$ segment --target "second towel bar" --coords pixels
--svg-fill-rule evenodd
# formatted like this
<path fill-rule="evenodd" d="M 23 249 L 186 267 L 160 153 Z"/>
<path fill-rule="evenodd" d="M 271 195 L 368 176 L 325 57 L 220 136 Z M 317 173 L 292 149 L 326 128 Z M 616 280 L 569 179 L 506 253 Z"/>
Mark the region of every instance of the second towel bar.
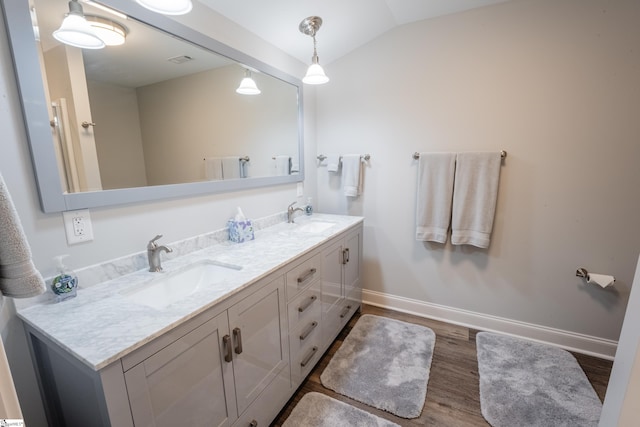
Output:
<path fill-rule="evenodd" d="M 500 153 L 502 159 L 503 159 L 507 157 L 507 153 L 505 150 L 501 150 Z M 420 153 L 416 152 L 415 151 L 412 157 L 414 158 L 412 159 L 418 160 L 420 157 Z"/>

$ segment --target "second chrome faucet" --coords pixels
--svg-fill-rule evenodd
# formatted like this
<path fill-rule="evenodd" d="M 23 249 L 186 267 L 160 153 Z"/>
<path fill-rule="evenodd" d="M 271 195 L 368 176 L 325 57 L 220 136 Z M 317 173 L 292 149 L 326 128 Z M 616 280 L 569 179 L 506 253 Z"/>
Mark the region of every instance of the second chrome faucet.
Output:
<path fill-rule="evenodd" d="M 160 252 L 164 251 L 168 253 L 172 252 L 172 249 L 164 245 L 159 245 L 155 242 L 160 239 L 163 235 L 158 235 L 150 241 L 147 246 L 147 252 L 150 272 L 159 272 L 163 271 L 161 265 Z"/>

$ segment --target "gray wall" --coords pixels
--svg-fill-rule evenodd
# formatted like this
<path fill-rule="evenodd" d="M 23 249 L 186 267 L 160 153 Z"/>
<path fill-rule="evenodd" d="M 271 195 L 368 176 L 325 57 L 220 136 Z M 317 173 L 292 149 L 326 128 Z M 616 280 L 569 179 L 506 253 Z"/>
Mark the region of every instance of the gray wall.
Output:
<path fill-rule="evenodd" d="M 640 158 L 640 80 L 640 3 L 634 0 L 606 1 L 545 1 L 515 1 L 406 25 L 384 35 L 325 67 L 332 80 L 318 95 L 318 150 L 323 153 L 371 153 L 372 159 L 365 172 L 365 194 L 351 203 L 341 194 L 340 181 L 319 167 L 318 182 L 319 206 L 322 211 L 365 215 L 364 287 L 369 290 L 460 310 L 613 341 L 618 339 L 640 247 L 640 230 L 638 226 L 640 170 L 637 163 Z M 415 152 L 502 150 L 509 151 L 501 171 L 498 206 L 490 249 L 419 243 L 414 240 L 417 163 L 411 156 Z M 577 266 L 617 276 L 616 287 L 604 290 L 574 277 Z"/>

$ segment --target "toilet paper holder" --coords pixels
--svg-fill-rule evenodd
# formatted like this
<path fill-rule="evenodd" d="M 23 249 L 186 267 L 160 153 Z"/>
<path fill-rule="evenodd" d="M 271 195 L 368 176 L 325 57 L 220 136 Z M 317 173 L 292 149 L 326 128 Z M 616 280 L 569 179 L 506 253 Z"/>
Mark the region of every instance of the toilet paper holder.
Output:
<path fill-rule="evenodd" d="M 579 277 L 584 278 L 586 279 L 589 273 L 588 272 L 586 269 L 581 267 L 576 270 L 576 276 Z"/>

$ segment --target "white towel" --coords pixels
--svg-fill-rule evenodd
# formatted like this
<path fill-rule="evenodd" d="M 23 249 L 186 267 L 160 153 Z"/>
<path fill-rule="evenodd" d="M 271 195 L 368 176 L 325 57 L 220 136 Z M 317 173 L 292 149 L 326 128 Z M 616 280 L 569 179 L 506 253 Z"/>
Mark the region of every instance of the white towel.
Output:
<path fill-rule="evenodd" d="M 279 176 L 284 175 L 291 175 L 291 157 L 284 155 L 279 155 L 275 157 L 275 174 Z"/>
<path fill-rule="evenodd" d="M 31 251 L 7 187 L 0 173 L 0 291 L 3 295 L 16 298 L 25 298 L 35 296 L 45 292 L 45 283 L 40 273 L 36 270 L 31 258 Z"/>
<path fill-rule="evenodd" d="M 501 162 L 501 156 L 499 152 L 483 152 L 479 153 L 457 153 L 452 218 L 452 243 L 456 245 L 468 244 L 481 248 L 485 248 L 489 246 L 496 206 Z"/>
<path fill-rule="evenodd" d="M 299 163 L 295 158 L 292 158 L 291 163 L 291 173 L 292 175 L 297 174 L 300 172 L 300 168 Z"/>
<path fill-rule="evenodd" d="M 340 167 L 341 157 L 339 154 L 329 154 L 326 159 L 327 163 L 327 171 L 330 172 L 338 172 Z"/>
<path fill-rule="evenodd" d="M 363 183 L 363 172 L 364 168 L 362 166 L 361 155 L 356 154 L 342 156 L 342 176 L 344 192 L 345 196 L 350 197 L 357 197 L 362 193 Z"/>
<path fill-rule="evenodd" d="M 208 157 L 204 158 L 205 172 L 205 178 L 208 180 L 222 180 L 223 178 L 222 159 L 219 157 Z"/>
<path fill-rule="evenodd" d="M 242 177 L 240 161 L 240 156 L 231 156 L 227 157 L 223 157 L 222 160 L 223 177 L 225 180 L 230 179 L 236 179 Z"/>
<path fill-rule="evenodd" d="M 431 241 L 441 243 L 446 243 L 450 221 L 453 192 L 456 153 L 420 153 L 418 168 L 416 227 L 416 241 Z"/>

